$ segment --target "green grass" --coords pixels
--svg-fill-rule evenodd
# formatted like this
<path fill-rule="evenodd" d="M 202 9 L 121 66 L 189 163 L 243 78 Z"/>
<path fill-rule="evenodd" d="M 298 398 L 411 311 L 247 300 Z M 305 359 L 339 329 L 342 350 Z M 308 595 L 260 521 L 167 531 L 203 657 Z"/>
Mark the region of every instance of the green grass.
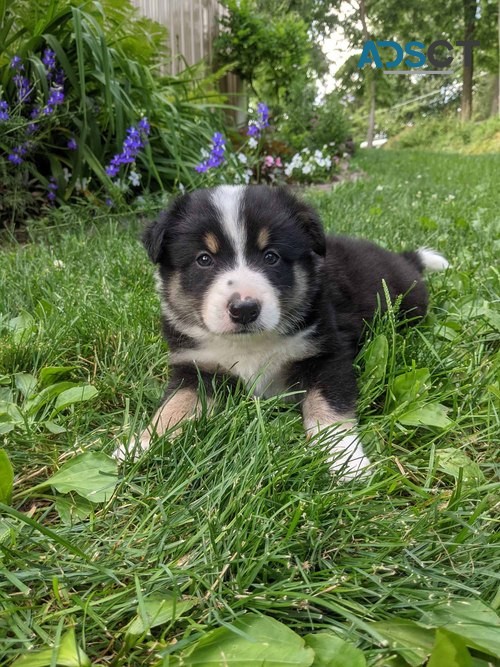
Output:
<path fill-rule="evenodd" d="M 391 149 L 410 148 L 425 150 L 430 147 L 434 151 L 440 151 L 474 155 L 500 152 L 500 118 L 493 117 L 486 120 L 463 122 L 458 118 L 453 116 L 432 116 L 426 119 L 421 119 L 412 127 L 408 127 L 395 136 L 390 138 L 386 147 Z"/>
<path fill-rule="evenodd" d="M 396 617 L 417 620 L 451 598 L 477 599 L 496 609 L 499 605 L 498 570 L 500 556 L 495 536 L 499 486 L 496 470 L 499 440 L 498 264 L 499 156 L 463 157 L 422 153 L 379 151 L 360 155 L 358 164 L 368 175 L 364 180 L 339 186 L 332 193 L 309 191 L 329 230 L 371 238 L 394 250 L 428 245 L 446 254 L 452 265 L 451 271 L 430 276 L 431 306 L 427 322 L 403 335 L 395 331 L 390 316 L 379 320 L 369 338 L 384 335 L 388 342 L 388 362 L 375 379 L 366 377 L 365 363 L 371 353 L 367 344 L 358 361 L 362 381 L 359 414 L 371 459 L 377 463 L 372 479 L 361 484 L 340 485 L 327 474 L 326 454 L 305 444 L 298 412 L 275 399 L 262 401 L 222 395 L 219 413 L 187 425 L 176 441 L 160 440 L 140 462 L 124 467 L 113 498 L 94 506 L 89 518 L 64 524 L 55 509 L 56 491 L 50 488 L 30 491 L 75 453 L 87 450 L 111 453 L 117 443 L 139 428 L 158 402 L 168 373 L 168 351 L 159 334 L 159 308 L 153 285 L 152 270 L 138 240 L 141 221 L 108 216 L 85 218 L 85 211 L 61 212 L 30 229 L 36 242 L 18 246 L 7 239 L 0 253 L 0 375 L 36 374 L 46 366 L 74 366 L 70 378 L 96 386 L 98 398 L 63 411 L 58 419 L 67 432 L 52 435 L 38 419 L 0 436 L 16 473 L 12 506 L 23 514 L 6 513 L 0 526 L 0 663 L 6 665 L 32 647 L 47 646 L 73 626 L 79 643 L 96 665 L 148 665 L 191 644 L 203 633 L 250 611 L 274 617 L 301 634 L 331 630 L 365 650 L 369 665 L 404 665 L 370 623 Z M 443 404 L 451 421 L 445 428 L 404 426 L 391 397 L 395 377 L 413 369 L 429 368 L 431 386 L 424 400 Z M 181 620 L 158 627 L 131 647 L 124 644 L 125 628 L 151 593 L 191 596 L 194 604 Z M 452 447 L 469 457 L 457 473 L 443 464 L 439 452 Z M 25 310 L 35 319 L 24 337 L 9 331 L 7 323 Z"/>

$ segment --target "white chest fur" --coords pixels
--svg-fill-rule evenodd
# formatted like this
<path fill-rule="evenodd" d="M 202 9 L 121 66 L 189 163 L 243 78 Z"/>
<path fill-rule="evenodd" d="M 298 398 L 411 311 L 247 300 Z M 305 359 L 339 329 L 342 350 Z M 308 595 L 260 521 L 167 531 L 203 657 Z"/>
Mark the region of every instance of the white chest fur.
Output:
<path fill-rule="evenodd" d="M 272 396 L 287 390 L 284 373 L 287 364 L 315 355 L 315 344 L 306 338 L 312 331 L 307 330 L 291 336 L 282 336 L 272 333 L 265 333 L 257 335 L 217 335 L 207 334 L 198 347 L 175 352 L 171 356 L 172 363 L 195 363 L 199 368 L 212 371 L 218 368 L 242 379 L 256 396 Z"/>

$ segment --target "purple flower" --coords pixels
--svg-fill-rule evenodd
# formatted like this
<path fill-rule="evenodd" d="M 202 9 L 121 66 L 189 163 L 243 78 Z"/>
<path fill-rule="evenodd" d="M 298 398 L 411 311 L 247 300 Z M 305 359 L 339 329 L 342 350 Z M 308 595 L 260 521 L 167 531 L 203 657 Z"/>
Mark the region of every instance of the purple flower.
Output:
<path fill-rule="evenodd" d="M 15 149 L 14 150 L 14 151 L 8 155 L 8 159 L 12 164 L 19 165 L 23 163 L 24 161 L 22 157 L 17 153 Z"/>
<path fill-rule="evenodd" d="M 139 130 L 147 136 L 149 136 L 150 132 L 150 126 L 149 122 L 147 118 L 144 117 L 139 121 L 138 126 Z"/>
<path fill-rule="evenodd" d="M 9 119 L 9 112 L 8 114 L 9 108 L 7 102 L 4 100 L 0 100 L 0 121 L 8 121 Z"/>
<path fill-rule="evenodd" d="M 268 106 L 264 103 L 261 102 L 257 104 L 257 112 L 259 116 L 259 122 L 261 129 L 269 126 L 269 110 Z"/>
<path fill-rule="evenodd" d="M 22 103 L 27 102 L 30 96 L 30 83 L 27 78 L 20 74 L 16 74 L 13 78 L 17 91 L 18 102 L 22 104 Z"/>
<path fill-rule="evenodd" d="M 249 124 L 247 132 L 247 135 L 251 137 L 258 138 L 260 135 L 260 130 L 258 126 L 254 123 L 253 122 Z"/>
<path fill-rule="evenodd" d="M 257 113 L 258 119 L 250 122 L 247 131 L 247 135 L 256 139 L 260 137 L 261 133 L 265 128 L 269 126 L 269 108 L 265 103 L 259 102 L 257 105 Z"/>
<path fill-rule="evenodd" d="M 56 55 L 54 51 L 47 47 L 44 51 L 42 58 L 42 61 L 45 66 L 47 73 L 51 73 L 54 68 L 55 70 L 56 62 Z"/>
<path fill-rule="evenodd" d="M 55 110 L 55 106 L 61 105 L 64 101 L 65 98 L 63 90 L 59 87 L 55 88 L 51 88 L 49 94 L 46 106 L 43 109 L 43 115 L 51 115 Z"/>
<path fill-rule="evenodd" d="M 8 156 L 8 160 L 13 164 L 18 165 L 22 164 L 24 162 L 24 158 L 28 151 L 30 146 L 30 142 L 25 142 L 17 146 L 16 146 Z"/>
<path fill-rule="evenodd" d="M 144 146 L 150 130 L 149 122 L 145 117 L 138 122 L 138 127 L 132 126 L 126 130 L 126 137 L 123 144 L 121 153 L 114 156 L 105 170 L 107 175 L 114 178 L 119 172 L 121 165 L 134 163 L 140 151 Z"/>
<path fill-rule="evenodd" d="M 38 129 L 38 124 L 33 122 L 29 123 L 26 129 L 26 133 L 27 135 L 31 135 L 35 133 Z"/>
<path fill-rule="evenodd" d="M 39 118 L 38 117 L 40 113 L 40 109 L 38 106 L 34 106 L 30 114 L 30 118 L 33 119 Z"/>
<path fill-rule="evenodd" d="M 20 56 L 16 55 L 14 56 L 13 56 L 10 62 L 10 68 L 20 71 L 24 70 L 24 65 L 22 64 L 22 60 Z"/>
<path fill-rule="evenodd" d="M 222 134 L 218 132 L 213 134 L 211 150 L 208 158 L 196 166 L 195 169 L 198 173 L 204 173 L 209 169 L 216 168 L 222 165 L 224 161 L 225 145 L 225 140 Z"/>
<path fill-rule="evenodd" d="M 54 78 L 54 84 L 57 86 L 62 87 L 64 84 L 65 78 L 64 69 L 60 68 L 56 70 Z"/>
<path fill-rule="evenodd" d="M 107 197 L 105 200 L 105 204 L 110 208 L 114 206 L 114 202 L 113 201 L 110 197 Z"/>
<path fill-rule="evenodd" d="M 67 145 L 67 147 L 68 149 L 73 151 L 77 150 L 78 146 L 78 145 L 74 137 L 72 137 L 68 140 Z"/>
<path fill-rule="evenodd" d="M 54 202 L 56 198 L 56 193 L 58 189 L 58 185 L 56 180 L 55 177 L 51 177 L 47 186 L 48 193 L 47 194 L 47 198 L 50 202 Z"/>

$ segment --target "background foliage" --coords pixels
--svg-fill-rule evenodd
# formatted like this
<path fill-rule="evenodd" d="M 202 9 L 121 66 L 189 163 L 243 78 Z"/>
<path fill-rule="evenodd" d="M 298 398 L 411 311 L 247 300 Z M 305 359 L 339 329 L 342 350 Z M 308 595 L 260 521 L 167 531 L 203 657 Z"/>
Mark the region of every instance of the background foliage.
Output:
<path fill-rule="evenodd" d="M 159 25 L 138 16 L 131 3 L 106 0 L 102 3 L 90 0 L 82 5 L 65 0 L 42 0 L 34 5 L 28 2 L 2 3 L 0 10 L 0 64 L 1 98 L 9 104 L 11 119 L 0 124 L 0 169 L 4 175 L 0 191 L 0 209 L 3 220 L 18 218 L 25 211 L 32 213 L 45 200 L 43 195 L 51 176 L 57 180 L 59 199 L 68 200 L 79 185 L 91 195 L 103 188 L 118 194 L 105 172 L 105 167 L 120 149 L 127 129 L 143 117 L 148 117 L 152 129 L 147 148 L 138 157 L 138 168 L 143 178 L 142 186 L 152 190 L 169 187 L 179 181 L 191 183 L 200 152 L 210 137 L 213 117 L 208 105 L 221 100 L 212 91 L 203 88 L 190 69 L 177 78 L 163 76 L 161 66 L 166 57 L 164 46 L 165 31 Z M 43 104 L 49 94 L 46 73 L 41 61 L 43 52 L 48 46 L 55 52 L 58 64 L 64 72 L 64 99 L 50 123 L 40 122 L 40 131 L 32 137 L 29 158 L 16 172 L 7 161 L 8 153 L 24 139 L 32 106 L 36 103 Z M 10 65 L 13 55 L 20 55 L 32 87 L 32 105 L 18 104 L 13 78 L 16 72 Z M 78 139 L 77 151 L 68 151 L 66 145 L 72 135 Z M 33 200 L 26 202 L 22 195 L 29 189 Z M 64 168 L 72 175 L 65 177 Z M 37 183 L 27 188 L 30 181 Z"/>

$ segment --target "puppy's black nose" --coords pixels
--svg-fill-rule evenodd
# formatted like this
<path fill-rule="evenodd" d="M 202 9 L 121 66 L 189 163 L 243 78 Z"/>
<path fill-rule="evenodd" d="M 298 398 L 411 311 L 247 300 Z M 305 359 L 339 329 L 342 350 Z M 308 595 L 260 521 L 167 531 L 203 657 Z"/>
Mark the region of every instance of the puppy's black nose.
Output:
<path fill-rule="evenodd" d="M 235 323 L 243 324 L 245 325 L 255 321 L 259 316 L 261 308 L 260 303 L 256 300 L 249 298 L 243 300 L 239 299 L 234 299 L 229 302 L 228 307 L 231 320 Z"/>

